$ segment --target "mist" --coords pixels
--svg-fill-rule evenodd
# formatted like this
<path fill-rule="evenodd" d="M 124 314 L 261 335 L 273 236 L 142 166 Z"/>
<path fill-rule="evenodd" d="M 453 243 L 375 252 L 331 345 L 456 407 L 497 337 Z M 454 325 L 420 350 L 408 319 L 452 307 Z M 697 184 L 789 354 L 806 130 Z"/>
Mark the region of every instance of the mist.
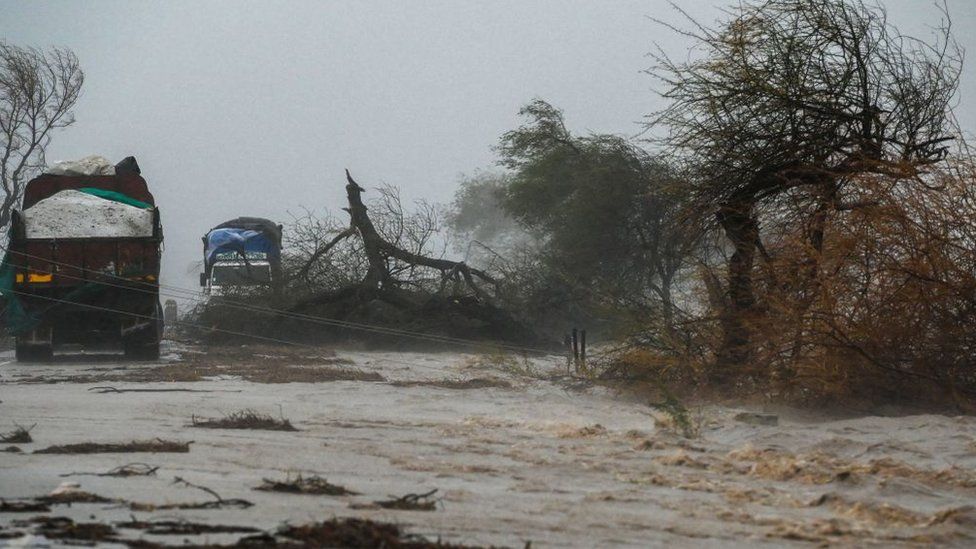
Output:
<path fill-rule="evenodd" d="M 0 30 L 3 39 L 20 45 L 69 47 L 78 55 L 87 77 L 73 126 L 55 135 L 47 154 L 48 162 L 100 154 L 114 161 L 135 154 L 161 210 L 165 234 L 163 284 L 194 288 L 202 252 L 199 238 L 215 224 L 242 215 L 266 217 L 285 224 L 304 210 L 343 207 L 343 169 L 348 167 L 367 188 L 383 183 L 400 186 L 405 198 L 445 202 L 454 194 L 460 174 L 495 165 L 498 137 L 517 123 L 517 109 L 535 96 L 564 108 L 573 131 L 639 134 L 643 117 L 664 105 L 654 92 L 658 82 L 642 71 L 652 64 L 646 55 L 658 43 L 665 51 L 683 57 L 687 43 L 651 18 L 680 23 L 682 17 L 664 1 L 376 2 L 5 2 Z M 901 30 L 923 36 L 941 15 L 929 2 L 884 1 Z M 956 1 L 949 6 L 957 30 L 976 26 L 976 5 Z M 709 1 L 684 5 L 692 16 L 708 22 L 722 15 Z M 958 110 L 963 129 L 976 129 L 976 109 L 963 103 Z M 976 71 L 966 70 L 959 97 L 976 92 Z M 973 52 L 976 37 L 959 31 L 958 38 Z"/>

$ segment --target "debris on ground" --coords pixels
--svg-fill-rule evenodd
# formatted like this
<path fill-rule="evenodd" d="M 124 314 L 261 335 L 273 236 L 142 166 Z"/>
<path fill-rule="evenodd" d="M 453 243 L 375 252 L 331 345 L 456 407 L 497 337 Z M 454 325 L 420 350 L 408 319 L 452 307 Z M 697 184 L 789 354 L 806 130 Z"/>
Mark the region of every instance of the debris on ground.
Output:
<path fill-rule="evenodd" d="M 1 450 L 5 453 L 22 453 L 23 451 L 22 449 L 16 446 L 9 446 Z"/>
<path fill-rule="evenodd" d="M 0 443 L 29 443 L 34 442 L 29 432 L 37 425 L 35 424 L 28 428 L 15 424 L 15 429 L 8 433 L 0 433 Z"/>
<path fill-rule="evenodd" d="M 750 412 L 741 412 L 734 416 L 734 420 L 747 424 L 763 426 L 777 426 L 779 422 L 778 416 L 773 414 L 769 414 Z"/>
<path fill-rule="evenodd" d="M 89 472 L 74 472 L 61 474 L 60 477 L 77 476 L 123 477 L 138 476 L 153 476 L 159 468 L 159 466 L 154 466 L 144 463 L 131 463 L 116 467 L 106 472 L 101 473 Z"/>
<path fill-rule="evenodd" d="M 34 533 L 50 539 L 63 539 L 75 541 L 82 541 L 92 543 L 111 541 L 115 541 L 116 532 L 110 525 L 101 523 L 77 523 L 66 517 L 55 517 L 39 516 L 28 521 L 36 525 Z"/>
<path fill-rule="evenodd" d="M 254 490 L 298 494 L 321 495 L 339 496 L 348 495 L 358 495 L 358 493 L 347 489 L 342 486 L 329 483 L 326 479 L 318 476 L 304 477 L 299 475 L 294 479 L 288 478 L 283 481 L 277 481 L 264 478 L 263 483 Z"/>
<path fill-rule="evenodd" d="M 352 518 L 340 519 L 336 518 L 325 522 L 296 526 L 284 526 L 277 531 L 276 535 L 287 540 L 286 545 L 298 543 L 303 547 L 353 547 L 370 548 L 379 547 L 391 549 L 400 548 L 421 549 L 434 548 L 449 549 L 467 547 L 438 541 L 434 542 L 418 535 L 406 534 L 395 524 L 373 522 L 365 519 Z M 248 541 L 246 537 L 239 542 L 237 546 L 246 547 Z"/>
<path fill-rule="evenodd" d="M 277 418 L 249 409 L 245 409 L 228 415 L 222 418 L 204 419 L 191 418 L 191 426 L 200 428 L 273 430 L 286 431 L 299 431 L 286 418 Z"/>
<path fill-rule="evenodd" d="M 491 378 L 473 378 L 471 379 L 458 379 L 415 381 L 397 381 L 391 382 L 391 385 L 398 387 L 405 387 L 424 386 L 459 390 L 493 388 L 512 388 L 512 384 L 506 380 Z"/>
<path fill-rule="evenodd" d="M 136 388 L 120 389 L 110 386 L 98 386 L 89 388 L 89 392 L 93 392 L 98 394 L 115 393 L 123 393 L 138 392 L 145 393 L 168 392 L 184 392 L 203 393 L 226 392 L 242 392 L 239 390 L 210 390 L 183 388 Z"/>
<path fill-rule="evenodd" d="M 159 504 L 161 505 L 133 502 L 129 502 L 130 509 L 136 511 L 145 511 L 168 510 L 178 509 L 180 510 L 203 509 L 234 508 L 243 509 L 251 507 L 255 504 L 247 500 L 236 498 L 224 499 L 214 490 L 204 486 L 191 483 L 179 477 L 174 477 L 174 484 L 179 484 L 201 490 L 213 496 L 214 500 L 203 502 Z"/>
<path fill-rule="evenodd" d="M 188 453 L 191 442 L 170 441 L 157 438 L 157 439 L 119 443 L 96 443 L 92 442 L 53 446 L 34 451 L 35 454 L 82 454 L 105 453 L 135 453 L 139 452 L 154 453 Z"/>
<path fill-rule="evenodd" d="M 102 384 L 92 388 L 94 392 L 102 393 L 143 392 L 160 392 L 159 388 L 134 389 L 113 387 L 107 384 L 120 382 L 140 383 L 200 382 L 223 378 L 237 378 L 254 383 L 272 384 L 297 382 L 304 383 L 316 383 L 342 381 L 382 382 L 386 380 L 381 374 L 356 368 L 349 360 L 335 356 L 335 352 L 328 349 L 301 350 L 270 348 L 259 346 L 241 346 L 237 347 L 212 347 L 208 353 L 196 353 L 186 356 L 186 361 L 151 365 L 151 367 L 132 367 L 121 370 L 113 369 L 90 374 L 65 376 L 36 375 L 20 378 L 16 381 L 21 384 L 79 383 L 88 384 Z M 199 392 L 180 388 L 177 392 Z"/>
<path fill-rule="evenodd" d="M 24 501 L 9 501 L 0 499 L 0 513 L 15 513 L 38 512 L 50 512 L 50 507 L 46 504 L 42 502 L 32 500 Z"/>
<path fill-rule="evenodd" d="M 26 533 L 16 530 L 7 530 L 0 527 L 0 540 L 16 539 L 17 538 L 23 537 Z"/>
<path fill-rule="evenodd" d="M 216 525 L 179 521 L 139 521 L 134 519 L 116 524 L 117 528 L 141 530 L 144 534 L 159 535 L 257 534 L 243 537 L 229 545 L 207 545 L 207 547 L 241 548 L 260 547 L 339 547 L 405 549 L 473 549 L 477 547 L 429 540 L 424 536 L 406 533 L 397 525 L 356 518 L 335 518 L 327 521 L 302 525 L 286 525 L 269 534 L 252 527 L 228 525 Z M 108 524 L 98 523 L 77 523 L 66 517 L 34 517 L 22 526 L 34 526 L 34 534 L 53 539 L 70 540 L 70 544 L 81 543 L 87 545 L 108 542 L 116 542 L 135 547 L 166 547 L 170 546 L 146 540 L 127 540 L 119 538 L 115 528 Z M 20 537 L 24 532 L 11 532 L 9 537 Z"/>
<path fill-rule="evenodd" d="M 119 528 L 140 530 L 149 535 L 190 535 L 213 534 L 256 533 L 261 532 L 259 528 L 231 525 L 215 525 L 185 521 L 166 520 L 162 521 L 139 521 L 134 518 L 128 522 L 116 523 L 115 526 Z"/>
<path fill-rule="evenodd" d="M 61 483 L 58 487 L 49 494 L 41 497 L 35 498 L 36 501 L 46 504 L 65 504 L 69 505 L 75 503 L 107 503 L 115 501 L 98 495 L 81 490 L 80 484 L 76 482 L 67 481 Z"/>
<path fill-rule="evenodd" d="M 438 500 L 431 498 L 439 489 L 434 489 L 426 493 L 420 494 L 407 494 L 401 497 L 391 496 L 389 500 L 374 501 L 375 505 L 385 509 L 423 511 L 435 511 Z"/>
<path fill-rule="evenodd" d="M 140 502 L 129 502 L 129 509 L 133 511 L 145 512 L 149 512 L 165 510 L 204 510 L 228 508 L 246 509 L 253 506 L 254 503 L 243 499 L 233 498 L 229 499 L 215 500 L 200 502 L 172 503 L 160 504 L 156 504 Z"/>
<path fill-rule="evenodd" d="M 69 491 L 64 491 L 36 498 L 36 501 L 53 505 L 64 504 L 68 505 L 76 503 L 112 503 L 118 501 L 81 490 L 71 490 Z"/>

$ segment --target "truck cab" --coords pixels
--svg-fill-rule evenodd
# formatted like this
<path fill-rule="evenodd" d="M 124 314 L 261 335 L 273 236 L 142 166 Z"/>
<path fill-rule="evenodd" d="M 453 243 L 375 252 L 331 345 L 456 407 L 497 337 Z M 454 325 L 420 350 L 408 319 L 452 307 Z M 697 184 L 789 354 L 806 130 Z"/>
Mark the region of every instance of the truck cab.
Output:
<path fill-rule="evenodd" d="M 241 217 L 221 224 L 213 228 L 203 237 L 204 257 L 204 272 L 200 274 L 200 283 L 207 295 L 216 296 L 226 295 L 242 290 L 266 288 L 273 289 L 280 281 L 281 226 L 263 218 Z"/>
<path fill-rule="evenodd" d="M 225 295 L 235 288 L 250 287 L 271 287 L 276 282 L 271 263 L 267 258 L 267 254 L 258 252 L 248 252 L 246 258 L 242 258 L 237 254 L 223 254 L 218 256 L 211 268 L 209 278 L 205 273 L 201 273 L 201 284 L 209 295 Z"/>

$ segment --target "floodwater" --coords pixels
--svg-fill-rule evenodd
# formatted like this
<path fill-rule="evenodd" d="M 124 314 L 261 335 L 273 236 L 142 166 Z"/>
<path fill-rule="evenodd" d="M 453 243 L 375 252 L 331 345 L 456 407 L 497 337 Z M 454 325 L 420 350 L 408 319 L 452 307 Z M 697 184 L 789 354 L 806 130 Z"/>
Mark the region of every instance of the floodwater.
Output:
<path fill-rule="evenodd" d="M 17 444 L 22 453 L 0 453 L 0 496 L 8 501 L 47 495 L 64 482 L 78 482 L 78 489 L 114 500 L 156 505 L 210 500 L 209 492 L 173 482 L 176 477 L 216 492 L 222 499 L 243 498 L 255 504 L 248 508 L 136 511 L 119 503 L 56 505 L 49 514 L 85 522 L 118 523 L 130 520 L 184 520 L 219 525 L 247 525 L 270 531 L 284 523 L 296 524 L 353 516 L 393 523 L 430 539 L 472 545 L 552 547 L 745 546 L 811 546 L 825 543 L 852 546 L 972 546 L 976 541 L 976 418 L 929 415 L 840 419 L 780 410 L 777 425 L 759 425 L 736 418 L 744 410 L 709 405 L 691 412 L 690 425 L 697 435 L 686 439 L 672 418 L 611 390 L 569 378 L 564 358 L 531 359 L 476 354 L 340 351 L 322 364 L 382 375 L 384 381 L 360 379 L 292 382 L 242 374 L 241 363 L 268 361 L 287 365 L 292 357 L 257 348 L 222 357 L 173 344 L 161 364 L 139 365 L 78 359 L 47 364 L 20 364 L 3 354 L 0 367 L 0 433 L 30 425 L 33 443 Z M 122 442 L 157 438 L 192 442 L 189 453 L 33 454 L 48 446 L 87 442 Z M 289 419 L 299 432 L 192 428 L 193 419 L 220 417 L 244 409 Z M 253 490 L 265 479 L 281 480 L 316 474 L 359 494 L 342 496 L 283 494 Z M 15 545 L 57 544 L 36 535 L 23 522 L 39 513 L 0 513 L 0 535 Z M 437 489 L 435 511 L 377 509 L 371 502 Z M 237 534 L 157 536 L 119 528 L 120 536 L 173 544 L 235 541 Z M 135 461 L 159 468 L 154 476 L 113 477 L 63 474 L 104 472 Z M 207 366 L 169 382 L 144 375 L 203 357 Z M 296 360 L 299 369 L 316 370 L 319 360 L 314 353 Z M 99 385 L 132 392 L 90 391 Z"/>

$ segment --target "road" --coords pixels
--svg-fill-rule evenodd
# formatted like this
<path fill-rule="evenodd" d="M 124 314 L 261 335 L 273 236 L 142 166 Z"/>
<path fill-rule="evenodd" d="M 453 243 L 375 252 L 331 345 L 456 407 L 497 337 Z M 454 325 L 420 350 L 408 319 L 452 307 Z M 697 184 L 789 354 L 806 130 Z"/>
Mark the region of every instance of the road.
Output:
<path fill-rule="evenodd" d="M 22 451 L 0 453 L 0 498 L 26 502 L 74 481 L 67 489 L 99 495 L 111 502 L 55 505 L 48 514 L 115 526 L 134 519 L 245 526 L 270 531 L 284 523 L 298 524 L 352 516 L 393 523 L 429 539 L 477 546 L 577 547 L 863 545 L 973 545 L 976 530 L 976 418 L 929 415 L 843 418 L 780 409 L 777 425 L 758 425 L 736 418 L 745 408 L 705 406 L 692 412 L 698 437 L 683 437 L 667 416 L 617 391 L 568 377 L 562 357 L 528 359 L 494 354 L 408 353 L 250 347 L 210 350 L 168 342 L 164 358 L 156 364 L 125 364 L 110 358 L 73 357 L 48 364 L 17 364 L 9 354 L 0 356 L 0 432 L 31 426 L 32 443 L 2 444 Z M 34 454 L 53 445 L 153 440 L 192 442 L 187 453 Z M 292 422 L 297 432 L 193 427 L 202 418 L 219 418 L 247 409 Z M 358 494 L 335 496 L 254 491 L 264 480 L 290 480 L 317 475 Z M 142 530 L 118 528 L 118 537 L 168 543 L 231 543 L 243 534 L 151 535 Z M 41 513 L 0 513 L 0 536 L 22 545 L 49 543 L 22 521 Z M 373 502 L 435 490 L 433 511 L 384 509 Z M 166 509 L 162 507 L 216 499 L 244 499 L 254 504 L 246 508 Z M 121 477 L 93 475 L 135 462 L 158 468 L 153 475 Z"/>

